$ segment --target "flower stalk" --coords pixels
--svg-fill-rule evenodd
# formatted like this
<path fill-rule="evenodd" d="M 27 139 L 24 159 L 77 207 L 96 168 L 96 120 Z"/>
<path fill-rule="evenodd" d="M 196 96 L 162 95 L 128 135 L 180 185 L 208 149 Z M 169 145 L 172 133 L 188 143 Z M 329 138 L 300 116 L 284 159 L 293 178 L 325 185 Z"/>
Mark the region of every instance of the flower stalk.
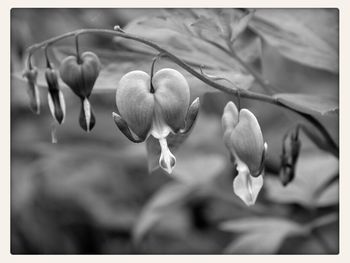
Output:
<path fill-rule="evenodd" d="M 159 52 L 191 74 L 208 85 L 214 88 L 235 96 L 238 96 L 271 104 L 284 108 L 297 114 L 312 124 L 322 135 L 328 143 L 330 145 L 332 154 L 339 158 L 339 148 L 330 135 L 325 127 L 315 118 L 311 115 L 299 111 L 281 103 L 278 99 L 271 96 L 241 89 L 237 87 L 232 88 L 221 84 L 214 81 L 192 68 L 182 60 L 170 52 L 151 41 L 132 34 L 127 33 L 121 30 L 95 29 L 82 29 L 70 32 L 54 37 L 42 42 L 33 45 L 28 48 L 29 57 L 37 50 L 47 45 L 51 45 L 63 39 L 84 34 L 105 34 L 133 40 L 144 44 L 151 47 Z M 260 85 L 266 85 L 266 82 L 261 81 Z"/>

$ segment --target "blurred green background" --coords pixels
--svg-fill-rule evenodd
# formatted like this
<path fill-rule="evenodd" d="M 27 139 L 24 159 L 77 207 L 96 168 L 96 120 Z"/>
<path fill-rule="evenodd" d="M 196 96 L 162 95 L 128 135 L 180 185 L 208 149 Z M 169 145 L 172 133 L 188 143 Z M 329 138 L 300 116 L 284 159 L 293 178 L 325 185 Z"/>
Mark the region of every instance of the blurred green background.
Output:
<path fill-rule="evenodd" d="M 134 144 L 128 141 L 114 125 L 111 114 L 115 109 L 115 90 L 92 91 L 91 102 L 96 114 L 97 122 L 95 127 L 88 135 L 79 127 L 78 120 L 80 102 L 69 89 L 63 89 L 67 106 L 66 123 L 57 129 L 58 144 L 51 144 L 50 131 L 53 122 L 46 100 L 46 88 L 41 89 L 41 115 L 35 115 L 29 109 L 25 83 L 18 78 L 12 78 L 11 89 L 11 254 L 180 254 L 219 254 L 224 253 L 247 254 L 271 254 L 275 253 L 302 254 L 338 253 L 339 228 L 338 223 L 338 180 L 331 180 L 338 172 L 338 160 L 331 155 L 318 149 L 306 136 L 302 135 L 303 146 L 295 180 L 284 189 L 277 178 L 283 135 L 299 121 L 298 117 L 273 106 L 242 99 L 242 106 L 251 109 L 259 120 L 269 149 L 264 187 L 255 206 L 247 207 L 232 193 L 232 182 L 234 170 L 223 142 L 220 119 L 225 103 L 233 98 L 221 93 L 203 93 L 204 84 L 188 75 L 193 99 L 199 93 L 201 100 L 200 116 L 192 133 L 176 153 L 177 166 L 172 177 L 158 170 L 149 175 L 147 165 L 147 154 L 144 144 Z M 156 9 L 11 9 L 11 69 L 13 74 L 19 76 L 24 68 L 25 50 L 28 46 L 66 32 L 82 28 L 112 28 L 117 24 L 123 28 L 130 22 L 143 16 L 153 16 L 160 11 Z M 249 56 L 253 67 L 285 92 L 323 93 L 338 96 L 338 74 L 297 63 L 282 56 L 268 43 L 254 41 Z M 81 37 L 83 49 L 96 51 L 110 79 L 109 85 L 116 88 L 120 76 L 130 70 L 141 69 L 148 71 L 153 56 L 134 53 L 105 35 Z M 337 15 L 317 9 L 307 25 L 317 32 L 317 17 L 330 24 Z M 338 116 L 321 118 L 337 141 L 338 139 Z M 59 60 L 60 56 L 73 51 L 73 39 L 60 42 L 61 49 L 51 55 Z M 160 38 L 167 36 L 150 30 L 144 32 L 145 36 Z M 44 60 L 41 52 L 34 58 L 37 65 L 42 67 Z M 114 52 L 116 57 L 113 66 L 107 64 L 113 59 L 102 51 Z M 165 66 L 179 68 L 169 61 L 162 61 L 159 67 Z M 246 40 L 256 39 L 250 31 L 244 35 Z M 261 92 L 260 88 L 255 82 L 251 89 Z M 337 46 L 337 36 L 332 36 L 332 45 Z M 324 30 L 323 37 L 329 33 Z"/>

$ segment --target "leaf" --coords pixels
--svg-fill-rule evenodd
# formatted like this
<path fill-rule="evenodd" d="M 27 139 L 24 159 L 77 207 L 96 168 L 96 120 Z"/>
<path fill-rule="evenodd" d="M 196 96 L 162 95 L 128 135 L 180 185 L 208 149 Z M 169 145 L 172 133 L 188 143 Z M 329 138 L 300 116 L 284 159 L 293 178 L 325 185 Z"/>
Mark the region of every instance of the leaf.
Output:
<path fill-rule="evenodd" d="M 153 195 L 151 199 L 147 203 L 144 207 L 133 229 L 133 237 L 135 242 L 141 241 L 144 236 L 168 213 L 172 212 L 175 208 L 181 206 L 186 199 L 191 195 L 193 191 L 192 188 L 182 184 L 172 182 L 165 185 Z"/>
<path fill-rule="evenodd" d="M 258 9 L 254 17 L 249 26 L 269 44 L 277 49 L 281 54 L 289 59 L 314 68 L 323 69 L 335 73 L 339 73 L 338 50 L 337 45 L 333 45 L 332 42 L 337 42 L 338 36 L 338 11 L 335 9 L 329 9 L 325 11 L 321 9 Z M 317 23 L 313 23 L 310 27 L 310 20 L 317 20 Z M 323 28 L 330 28 L 327 32 Z"/>
<path fill-rule="evenodd" d="M 223 155 L 212 153 L 203 153 L 199 151 L 184 151 L 178 154 L 177 163 L 175 168 L 173 172 L 173 178 L 179 180 L 188 185 L 194 186 L 198 186 L 210 184 L 214 180 L 218 177 L 225 167 L 226 163 L 226 159 Z"/>
<path fill-rule="evenodd" d="M 327 152 L 331 153 L 338 158 L 339 154 L 339 150 L 316 129 L 310 124 L 304 124 L 300 126 L 301 129 L 310 140 L 314 144 L 320 149 Z M 339 145 L 339 142 L 333 142 L 337 145 Z M 328 128 L 329 128 L 329 125 L 323 125 Z M 335 125 L 339 125 L 338 123 Z"/>
<path fill-rule="evenodd" d="M 225 250 L 226 253 L 241 254 L 270 254 L 277 253 L 284 239 L 290 236 L 301 235 L 303 236 L 309 234 L 304 227 L 296 223 L 286 219 L 269 217 L 262 217 L 260 218 L 248 218 L 237 220 L 233 220 L 225 222 L 220 225 L 220 229 L 226 231 L 241 234 L 237 238 L 228 245 Z"/>
<path fill-rule="evenodd" d="M 188 64 L 193 67 L 199 72 L 200 67 L 204 68 L 206 73 L 228 79 L 236 87 L 243 89 L 249 89 L 254 81 L 253 77 L 248 74 L 244 73 L 234 59 L 228 57 L 226 53 L 199 37 L 192 29 L 196 27 L 190 25 L 198 15 L 202 15 L 210 16 L 213 10 L 183 9 L 166 13 L 167 17 L 155 16 L 137 19 L 130 23 L 124 30 L 140 37 L 144 37 L 162 46 L 182 59 Z M 93 92 L 113 92 L 117 88 L 117 84 L 122 76 L 128 72 L 134 70 L 143 70 L 149 74 L 153 57 L 157 55 L 157 51 L 145 45 L 133 40 L 116 37 L 114 40 L 118 48 L 93 48 L 93 50 L 99 57 L 103 65 L 103 67 L 96 81 Z M 184 74 L 190 85 L 191 89 L 191 98 L 199 97 L 208 92 L 218 92 L 218 91 L 199 80 L 169 60 L 162 58 L 156 67 L 169 67 L 177 69 Z M 52 60 L 57 68 L 63 58 L 76 53 L 73 45 L 71 46 L 56 46 L 51 48 L 52 54 Z M 250 40 L 239 45 L 244 51 L 245 56 L 250 58 L 258 56 L 256 50 L 258 50 L 256 41 Z M 42 67 L 39 73 L 38 82 L 41 87 L 46 85 Z M 82 52 L 91 48 L 81 47 Z M 66 88 L 66 85 L 60 80 L 60 85 Z M 221 81 L 225 85 L 232 85 L 225 81 Z M 21 72 L 16 72 L 15 75 L 20 76 Z M 216 20 L 221 17 L 216 14 Z M 228 10 L 224 12 L 232 12 Z"/>
<path fill-rule="evenodd" d="M 289 107 L 307 114 L 315 115 L 316 114 L 320 115 L 335 114 L 333 113 L 339 114 L 339 105 L 338 98 L 332 97 L 333 96 L 319 95 L 302 94 L 294 93 L 280 93 L 273 96 L 278 99 L 278 101 L 285 105 Z"/>
<path fill-rule="evenodd" d="M 146 23 L 171 29 L 183 35 L 185 35 L 203 40 L 210 40 L 225 46 L 229 43 L 233 44 L 238 35 L 244 31 L 254 12 L 250 11 L 244 13 L 238 9 L 230 8 L 224 8 L 208 9 L 199 8 L 195 9 L 166 9 L 163 16 L 159 17 L 162 20 L 162 24 L 157 24 L 156 19 Z"/>
<path fill-rule="evenodd" d="M 202 66 L 207 69 L 214 71 L 212 75 L 220 75 L 221 71 L 227 72 L 227 75 L 232 75 L 241 76 L 236 80 L 238 86 L 243 89 L 250 88 L 253 80 L 252 76 L 243 72 L 240 65 L 232 58 L 213 43 L 220 43 L 220 38 L 213 38 L 212 42 L 208 41 L 200 35 L 193 31 L 194 26 L 196 21 L 205 14 L 207 18 L 214 14 L 218 20 L 220 17 L 212 10 L 191 9 L 193 10 L 174 10 L 166 12 L 164 16 L 150 17 L 144 17 L 133 21 L 126 26 L 125 31 L 150 40 L 158 44 L 177 56 L 183 59 L 189 64 L 197 67 Z M 153 50 L 143 45 L 118 37 L 114 39 L 120 46 L 126 46 L 131 50 L 142 52 L 152 52 L 156 54 Z M 243 49 L 247 47 L 252 50 L 245 55 L 248 57 L 252 54 L 253 50 L 251 43 L 255 44 L 254 48 L 257 49 L 257 44 L 249 38 L 249 41 L 239 46 Z M 209 36 L 213 35 L 211 30 Z M 242 84 L 239 80 L 243 80 Z"/>
<path fill-rule="evenodd" d="M 265 188 L 267 193 L 267 197 L 271 200 L 278 203 L 295 203 L 300 204 L 306 207 L 325 206 L 332 204 L 338 203 L 338 197 L 339 187 L 333 187 L 328 191 L 335 191 L 332 193 L 320 193 L 319 189 L 323 187 L 338 171 L 339 162 L 337 158 L 329 154 L 317 151 L 306 152 L 302 151 L 297 162 L 295 180 L 285 187 L 283 187 L 278 179 L 271 176 L 265 176 Z M 326 200 L 324 194 L 328 196 L 329 200 Z"/>
<path fill-rule="evenodd" d="M 328 206 L 336 204 L 339 202 L 339 180 L 337 180 L 330 183 L 327 182 L 327 183 L 318 189 L 317 194 L 317 203 L 320 205 L 324 206 Z"/>

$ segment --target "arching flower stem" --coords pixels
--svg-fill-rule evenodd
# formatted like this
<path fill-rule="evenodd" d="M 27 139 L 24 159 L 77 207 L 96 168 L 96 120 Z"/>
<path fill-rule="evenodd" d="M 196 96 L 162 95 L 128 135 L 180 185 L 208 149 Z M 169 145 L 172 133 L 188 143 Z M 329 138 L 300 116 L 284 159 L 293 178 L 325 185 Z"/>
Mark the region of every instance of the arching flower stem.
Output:
<path fill-rule="evenodd" d="M 322 135 L 330 145 L 332 154 L 339 158 L 339 148 L 324 126 L 315 118 L 313 116 L 297 110 L 281 103 L 277 98 L 267 95 L 241 89 L 236 86 L 234 88 L 223 85 L 212 80 L 194 69 L 178 57 L 151 41 L 132 34 L 127 33 L 121 30 L 97 29 L 82 29 L 70 32 L 54 37 L 42 42 L 33 45 L 28 48 L 29 57 L 37 50 L 45 46 L 51 45 L 63 39 L 84 34 L 106 34 L 136 41 L 151 47 L 161 53 L 188 72 L 208 85 L 214 88 L 229 94 L 263 102 L 275 105 L 289 110 L 299 115 L 312 124 Z"/>

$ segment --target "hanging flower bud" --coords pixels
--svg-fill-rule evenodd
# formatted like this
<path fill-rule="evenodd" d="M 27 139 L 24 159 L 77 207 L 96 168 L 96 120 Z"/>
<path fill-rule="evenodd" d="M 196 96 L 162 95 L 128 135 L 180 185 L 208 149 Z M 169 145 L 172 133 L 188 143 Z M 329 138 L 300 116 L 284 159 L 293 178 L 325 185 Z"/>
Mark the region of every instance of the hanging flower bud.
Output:
<path fill-rule="evenodd" d="M 246 109 L 243 109 L 239 111 L 233 102 L 229 102 L 225 107 L 222 118 L 222 124 L 224 132 L 224 141 L 232 156 L 236 164 L 236 168 L 238 173 L 233 182 L 233 187 L 234 193 L 244 201 L 248 206 L 253 205 L 263 184 L 264 163 L 267 146 L 264 142 L 261 130 L 258 122 L 253 113 Z"/>
<path fill-rule="evenodd" d="M 47 68 L 45 72 L 45 75 L 48 86 L 48 102 L 51 113 L 54 119 L 60 124 L 64 123 L 66 109 L 65 108 L 65 102 L 63 94 L 61 90 L 60 89 L 58 81 L 58 75 L 56 70 L 52 68 Z"/>
<path fill-rule="evenodd" d="M 128 73 L 121 78 L 116 94 L 116 102 L 120 115 L 113 113 L 114 121 L 121 131 L 133 142 L 142 142 L 150 135 L 159 140 L 161 151 L 159 162 L 161 168 L 171 174 L 176 162 L 176 158 L 169 150 L 166 138 L 169 134 L 186 133 L 190 130 L 196 118 L 199 108 L 199 99 L 197 98 L 189 108 L 190 96 L 190 91 L 187 81 L 181 73 L 173 69 L 167 68 L 158 71 L 152 78 L 146 73 L 142 71 L 133 71 Z"/>
<path fill-rule="evenodd" d="M 33 67 L 35 68 L 27 69 L 23 74 L 23 78 L 24 76 L 27 80 L 27 92 L 29 97 L 30 105 L 29 103 L 30 108 L 34 113 L 39 114 L 40 114 L 40 96 L 37 84 L 37 80 L 38 72 L 37 68 Z"/>
<path fill-rule="evenodd" d="M 101 64 L 99 59 L 95 53 L 91 52 L 85 52 L 80 56 L 69 56 L 64 59 L 61 64 L 60 69 L 60 74 L 62 79 L 81 100 L 81 109 L 79 117 L 79 124 L 84 130 L 88 132 L 93 129 L 96 121 L 89 99 L 94 85 L 97 78 L 99 74 L 101 68 Z"/>
<path fill-rule="evenodd" d="M 294 130 L 284 136 L 282 149 L 281 162 L 281 166 L 279 176 L 283 186 L 285 186 L 291 182 L 294 178 L 295 176 L 295 170 L 301 146 L 301 142 L 299 138 L 299 127 L 296 127 Z"/>

